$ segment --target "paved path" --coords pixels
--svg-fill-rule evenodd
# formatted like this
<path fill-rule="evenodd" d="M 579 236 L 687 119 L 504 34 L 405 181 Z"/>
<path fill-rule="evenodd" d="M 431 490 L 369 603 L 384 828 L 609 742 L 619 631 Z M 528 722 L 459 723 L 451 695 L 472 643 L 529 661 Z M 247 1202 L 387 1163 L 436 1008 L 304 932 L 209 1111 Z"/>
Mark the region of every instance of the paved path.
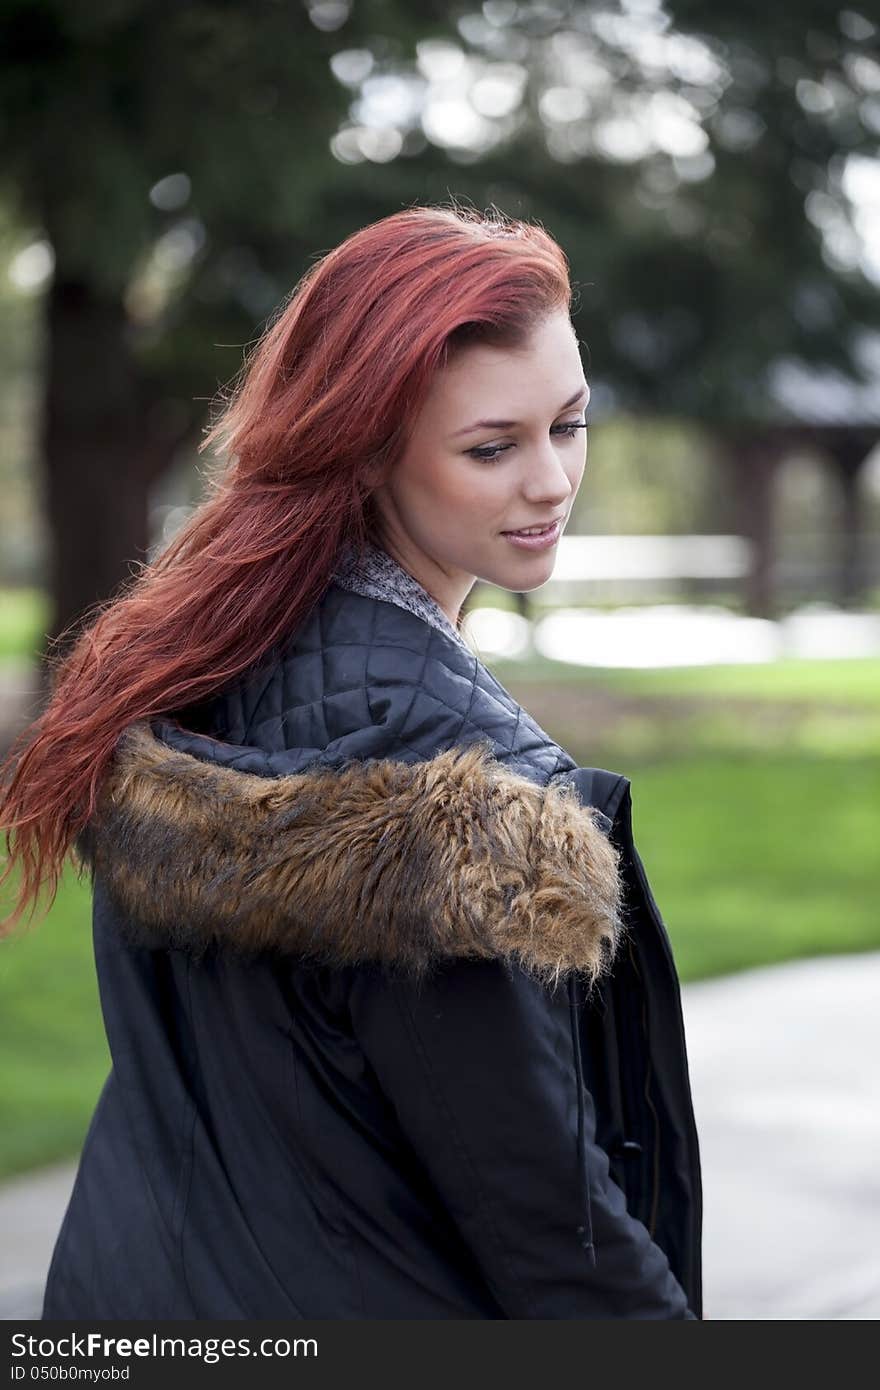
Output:
<path fill-rule="evenodd" d="M 701 1139 L 705 1189 L 704 1280 L 707 1316 L 728 1319 L 880 1319 L 880 1006 L 880 953 L 804 961 L 686 987 L 684 997 L 694 1102 Z"/>
<path fill-rule="evenodd" d="M 0 1185 L 0 1318 L 6 1320 L 39 1317 L 43 1289 L 54 1242 L 69 1196 L 75 1171 L 74 1164 L 60 1164 Z"/>
<path fill-rule="evenodd" d="M 695 1107 L 701 1138 L 705 1196 L 704 1259 L 705 1313 L 711 1319 L 880 1319 L 880 1250 L 877 1242 L 880 1200 L 880 953 L 800 962 L 688 986 L 683 991 Z M 44 1277 L 73 1178 L 73 1167 L 63 1165 L 0 1187 L 0 1318 L 38 1317 Z"/>

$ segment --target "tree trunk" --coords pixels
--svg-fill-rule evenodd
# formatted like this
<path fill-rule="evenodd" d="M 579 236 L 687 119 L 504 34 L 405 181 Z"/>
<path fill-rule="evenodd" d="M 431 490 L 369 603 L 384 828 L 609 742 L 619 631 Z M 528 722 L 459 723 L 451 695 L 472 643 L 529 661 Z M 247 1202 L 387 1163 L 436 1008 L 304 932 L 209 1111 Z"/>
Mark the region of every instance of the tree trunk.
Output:
<path fill-rule="evenodd" d="M 129 321 L 120 299 L 102 297 L 92 285 L 57 274 L 49 295 L 42 426 L 45 511 L 49 529 L 51 619 L 48 637 L 63 639 L 47 650 L 66 650 L 88 618 L 92 606 L 110 597 L 147 557 L 149 538 L 148 500 L 151 485 L 167 465 L 179 441 L 152 437 L 144 404 L 144 384 L 129 343 Z M 46 692 L 48 672 L 44 660 L 40 683 Z"/>

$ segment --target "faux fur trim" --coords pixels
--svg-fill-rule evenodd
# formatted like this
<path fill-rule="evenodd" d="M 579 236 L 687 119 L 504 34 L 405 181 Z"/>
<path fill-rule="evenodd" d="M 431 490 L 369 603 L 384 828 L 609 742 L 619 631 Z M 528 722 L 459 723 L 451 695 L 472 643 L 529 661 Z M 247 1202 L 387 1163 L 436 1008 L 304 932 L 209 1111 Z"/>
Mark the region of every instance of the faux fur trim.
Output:
<path fill-rule="evenodd" d="M 500 958 L 514 963 L 547 984 L 575 970 L 595 979 L 609 967 L 624 929 L 619 854 L 571 786 L 540 786 L 498 763 L 488 742 L 453 748 L 414 765 L 388 759 L 355 761 L 280 777 L 264 777 L 211 763 L 171 748 L 145 722 L 131 725 L 121 736 L 102 787 L 98 807 L 77 847 L 81 862 L 92 866 L 125 918 L 124 931 L 143 944 L 172 946 L 198 952 L 214 943 L 247 953 L 273 949 L 333 966 L 375 963 L 416 978 L 445 957 Z"/>

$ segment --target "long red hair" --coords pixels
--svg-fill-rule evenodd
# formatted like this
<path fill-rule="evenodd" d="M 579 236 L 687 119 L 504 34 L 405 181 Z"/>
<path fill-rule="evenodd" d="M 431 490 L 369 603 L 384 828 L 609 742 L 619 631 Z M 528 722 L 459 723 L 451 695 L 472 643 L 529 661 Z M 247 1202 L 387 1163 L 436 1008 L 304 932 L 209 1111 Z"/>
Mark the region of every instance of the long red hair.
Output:
<path fill-rule="evenodd" d="M 42 713 L 17 738 L 1 771 L 0 818 L 9 858 L 0 885 L 21 865 L 19 900 L 0 928 L 9 931 L 48 884 L 51 907 L 68 850 L 94 811 L 99 783 L 122 729 L 137 719 L 179 711 L 216 691 L 262 657 L 274 643 L 297 627 L 326 590 L 345 542 L 360 546 L 374 533 L 371 494 L 402 454 L 408 431 L 435 374 L 460 344 L 477 339 L 516 346 L 549 311 L 571 304 L 567 257 L 538 224 L 455 206 L 409 208 L 362 228 L 311 266 L 255 346 L 201 446 L 216 445 L 225 467 L 208 480 L 207 496 L 165 550 L 88 615 L 88 624 L 65 655 L 51 657 L 51 696 Z"/>

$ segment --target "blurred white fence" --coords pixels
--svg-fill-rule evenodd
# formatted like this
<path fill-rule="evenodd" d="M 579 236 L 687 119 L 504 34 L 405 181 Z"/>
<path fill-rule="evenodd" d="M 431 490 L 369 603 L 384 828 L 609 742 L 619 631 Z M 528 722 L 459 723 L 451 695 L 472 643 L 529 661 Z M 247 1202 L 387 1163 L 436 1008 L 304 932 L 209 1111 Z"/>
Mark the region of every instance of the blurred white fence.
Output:
<path fill-rule="evenodd" d="M 751 545 L 747 539 L 736 535 L 646 535 L 615 534 L 611 535 L 564 535 L 559 542 L 551 584 L 580 583 L 588 581 L 688 579 L 740 579 L 748 572 L 751 559 Z"/>

